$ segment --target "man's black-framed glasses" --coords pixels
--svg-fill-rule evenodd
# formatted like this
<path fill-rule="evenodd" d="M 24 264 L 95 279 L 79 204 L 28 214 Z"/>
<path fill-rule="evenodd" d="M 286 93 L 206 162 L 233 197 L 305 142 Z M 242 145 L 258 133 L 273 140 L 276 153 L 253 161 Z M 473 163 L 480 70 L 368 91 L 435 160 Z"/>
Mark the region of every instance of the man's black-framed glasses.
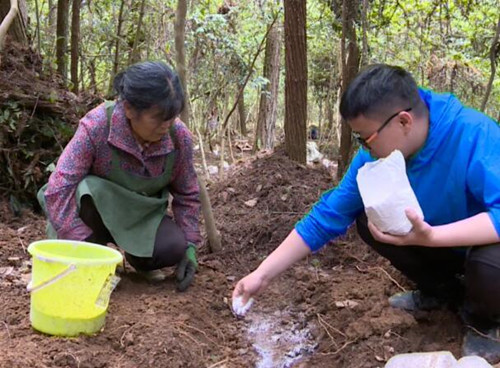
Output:
<path fill-rule="evenodd" d="M 376 139 L 376 138 L 380 133 L 390 122 L 393 118 L 397 116 L 402 112 L 408 112 L 412 110 L 411 106 L 409 108 L 402 110 L 399 111 L 390 116 L 377 130 L 366 138 L 363 138 L 356 132 L 351 133 L 358 143 L 367 149 L 371 149 L 370 148 L 369 144 Z"/>

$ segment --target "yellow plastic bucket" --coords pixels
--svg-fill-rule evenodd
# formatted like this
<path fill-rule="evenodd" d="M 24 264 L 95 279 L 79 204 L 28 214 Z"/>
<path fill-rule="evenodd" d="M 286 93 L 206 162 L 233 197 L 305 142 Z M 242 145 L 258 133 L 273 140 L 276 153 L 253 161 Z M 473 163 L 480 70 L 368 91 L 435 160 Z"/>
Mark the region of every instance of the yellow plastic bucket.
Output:
<path fill-rule="evenodd" d="M 123 261 L 121 253 L 111 248 L 90 243 L 66 240 L 44 240 L 31 243 L 27 250 L 33 258 L 32 273 L 32 278 L 27 288 L 31 295 L 30 319 L 33 328 L 47 334 L 65 336 L 75 336 L 81 334 L 93 334 L 99 331 L 104 325 L 110 295 L 119 280 L 115 275 L 116 266 Z"/>

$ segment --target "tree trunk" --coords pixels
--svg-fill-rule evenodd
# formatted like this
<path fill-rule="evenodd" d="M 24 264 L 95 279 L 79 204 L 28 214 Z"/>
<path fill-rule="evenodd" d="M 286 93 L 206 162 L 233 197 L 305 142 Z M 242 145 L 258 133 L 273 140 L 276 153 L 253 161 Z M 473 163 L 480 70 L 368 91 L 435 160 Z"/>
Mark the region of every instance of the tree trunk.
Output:
<path fill-rule="evenodd" d="M 265 76 L 270 80 L 270 99 L 267 99 L 267 115 L 265 121 L 263 142 L 264 148 L 269 150 L 274 148 L 275 133 L 275 129 L 277 117 L 277 107 L 279 91 L 280 65 L 281 37 L 282 33 L 278 24 L 273 27 L 272 32 L 268 37 L 270 58 L 269 71 L 268 69 L 269 76 Z"/>
<path fill-rule="evenodd" d="M 178 0 L 175 24 L 174 23 L 175 37 L 176 63 L 179 76 L 184 90 L 186 103 L 184 109 L 181 114 L 181 120 L 189 127 L 189 120 L 190 108 L 187 84 L 187 73 L 185 53 L 185 24 L 187 12 L 187 0 Z"/>
<path fill-rule="evenodd" d="M 361 65 L 365 67 L 368 63 L 368 47 L 367 30 L 368 26 L 367 15 L 369 5 L 369 1 L 367 0 L 362 0 L 362 8 L 361 12 L 362 22 L 362 44 L 361 61 Z"/>
<path fill-rule="evenodd" d="M 139 61 L 140 59 L 140 51 L 138 45 L 141 38 L 142 25 L 144 16 L 145 6 L 146 0 L 142 0 L 141 4 L 140 11 L 137 28 L 133 43 L 133 45 L 129 55 L 129 65 L 133 64 Z"/>
<path fill-rule="evenodd" d="M 496 71 L 496 60 L 498 56 L 497 53 L 500 53 L 500 46 L 499 42 L 500 30 L 500 18 L 499 18 L 496 29 L 496 32 L 491 46 L 490 53 L 490 60 L 491 72 L 485 95 L 481 105 L 481 109 L 484 113 L 486 105 L 490 95 Z"/>
<path fill-rule="evenodd" d="M 48 24 L 51 29 L 52 31 L 53 29 L 53 27 L 56 26 L 56 13 L 57 7 L 54 3 L 55 0 L 48 0 L 48 6 L 49 10 L 48 17 Z"/>
<path fill-rule="evenodd" d="M 341 48 L 342 76 L 341 91 L 343 94 L 348 85 L 356 75 L 359 69 L 359 51 L 356 39 L 355 24 L 356 13 L 358 8 L 358 0 L 343 0 L 342 11 L 342 31 Z M 352 144 L 351 129 L 347 123 L 343 120 L 341 127 L 340 159 L 338 164 L 337 179 L 341 179 L 345 172 L 349 164 L 351 154 Z"/>
<path fill-rule="evenodd" d="M 121 0 L 120 8 L 119 12 L 117 28 L 115 43 L 115 51 L 114 56 L 113 69 L 110 82 L 109 91 L 110 96 L 113 92 L 113 82 L 114 78 L 118 72 L 119 66 L 120 45 L 122 37 L 121 32 L 124 20 L 124 14 L 125 0 Z"/>
<path fill-rule="evenodd" d="M 64 84 L 66 84 L 67 76 L 67 58 L 68 28 L 69 6 L 69 0 L 58 0 L 57 17 L 56 48 L 56 52 L 57 70 L 59 74 L 62 78 Z"/>
<path fill-rule="evenodd" d="M 221 240 L 218 232 L 216 228 L 215 222 L 209 197 L 205 182 L 202 177 L 198 177 L 198 181 L 200 192 L 200 197 L 201 207 L 205 223 L 205 227 L 211 251 L 216 252 L 221 250 Z"/>
<path fill-rule="evenodd" d="M 48 31 L 46 35 L 46 37 L 50 46 L 51 54 L 53 53 L 54 42 L 55 38 L 56 30 L 56 21 L 57 8 L 57 4 L 53 3 L 57 0 L 48 0 L 48 17 L 46 18 L 47 24 L 46 24 Z"/>
<path fill-rule="evenodd" d="M 27 18 L 27 14 L 25 0 L 0 0 L 0 50 L 2 46 L 7 33 L 10 37 L 10 39 L 25 46 L 28 45 L 28 40 L 26 30 Z"/>
<path fill-rule="evenodd" d="M 35 0 L 36 24 L 36 31 L 37 47 L 38 53 L 41 54 L 41 44 L 40 25 L 40 13 L 38 0 Z"/>
<path fill-rule="evenodd" d="M 284 4 L 285 12 L 285 68 L 286 72 L 285 87 L 285 149 L 290 158 L 301 163 L 306 163 L 306 136 L 307 114 L 307 56 L 306 51 L 307 47 L 306 42 L 306 0 L 285 0 Z"/>
<path fill-rule="evenodd" d="M 256 61 L 258 57 L 263 49 L 269 33 L 277 19 L 278 14 L 277 12 L 272 22 L 267 29 L 267 30 L 259 45 L 257 50 L 248 69 L 248 71 L 243 83 L 240 84 L 238 92 L 235 101 L 232 106 L 225 118 L 221 128 L 222 136 L 224 135 L 228 126 L 229 120 L 236 108 L 246 86 L 253 72 Z"/>
<path fill-rule="evenodd" d="M 79 54 L 80 25 L 80 14 L 81 0 L 73 0 L 72 9 L 71 39 L 71 80 L 73 85 L 72 92 L 76 94 L 78 93 L 78 83 L 79 85 L 78 76 Z"/>
<path fill-rule="evenodd" d="M 245 105 L 244 92 L 243 92 L 238 102 L 239 125 L 240 130 L 240 134 L 244 137 L 247 135 L 247 131 L 246 124 L 247 114 Z"/>
<path fill-rule="evenodd" d="M 254 147 L 255 151 L 258 147 L 259 140 L 264 149 L 274 149 L 275 122 L 276 122 L 280 64 L 280 32 L 279 27 L 276 23 L 272 28 L 266 41 L 266 45 L 263 76 L 269 81 L 262 89 L 260 100 L 258 119 L 258 128 Z"/>

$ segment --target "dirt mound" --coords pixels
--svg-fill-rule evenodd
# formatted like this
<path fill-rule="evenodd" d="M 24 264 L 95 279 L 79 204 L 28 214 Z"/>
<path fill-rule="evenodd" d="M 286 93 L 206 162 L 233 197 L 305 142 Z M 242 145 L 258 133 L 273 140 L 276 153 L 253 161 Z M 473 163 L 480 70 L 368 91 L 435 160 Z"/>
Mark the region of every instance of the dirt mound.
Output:
<path fill-rule="evenodd" d="M 8 42 L 2 51 L 0 69 L 0 84 L 2 88 L 0 92 L 0 184 L 3 194 L 11 195 L 18 201 L 35 204 L 36 191 L 48 178 L 46 167 L 55 161 L 72 135 L 79 119 L 97 98 L 89 95 L 76 96 L 61 86 L 61 82 L 55 73 L 42 74 L 42 61 L 39 55 L 28 47 L 24 47 L 12 42 Z"/>
<path fill-rule="evenodd" d="M 333 180 L 325 169 L 319 165 L 315 168 L 298 164 L 288 159 L 283 150 L 279 150 L 272 155 L 264 156 L 244 163 L 235 170 L 228 179 L 217 183 L 210 190 L 211 199 L 225 251 L 244 254 L 253 258 L 257 252 L 268 252 L 280 244 L 293 227 L 294 223 L 309 211 L 311 206 L 319 197 L 322 192 L 332 186 Z"/>
<path fill-rule="evenodd" d="M 345 368 L 382 367 L 385 361 L 394 354 L 415 351 L 450 350 L 458 357 L 461 335 L 458 319 L 447 310 L 413 315 L 389 308 L 386 297 L 409 285 L 404 278 L 357 239 L 353 233 L 300 262 L 275 281 L 263 295 L 259 296 L 245 319 L 236 319 L 229 308 L 231 292 L 237 280 L 256 267 L 282 240 L 318 198 L 321 192 L 334 184 L 324 169 L 305 167 L 289 161 L 282 152 L 241 164 L 225 182 L 215 183 L 210 190 L 214 213 L 223 238 L 223 251 L 217 254 L 209 254 L 206 245 L 200 252 L 200 268 L 194 284 L 184 293 L 176 293 L 173 273 L 162 284 L 150 285 L 142 280 L 128 267 L 112 297 L 105 329 L 95 336 L 84 336 L 70 339 L 45 336 L 32 330 L 29 323 L 29 294 L 24 290 L 29 274 L 29 257 L 23 249 L 30 242 L 43 238 L 44 220 L 26 211 L 19 219 L 13 219 L 3 203 L 0 217 L 0 311 L 0 366 L 17 367 L 220 367 L 340 367 Z"/>

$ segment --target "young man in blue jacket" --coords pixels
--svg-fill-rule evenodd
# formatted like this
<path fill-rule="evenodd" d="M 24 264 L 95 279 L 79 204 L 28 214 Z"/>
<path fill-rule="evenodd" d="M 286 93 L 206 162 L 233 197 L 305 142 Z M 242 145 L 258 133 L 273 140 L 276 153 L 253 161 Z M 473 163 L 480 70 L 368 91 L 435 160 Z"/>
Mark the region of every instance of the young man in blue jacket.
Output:
<path fill-rule="evenodd" d="M 270 281 L 296 262 L 346 231 L 355 220 L 359 234 L 364 241 L 416 284 L 418 290 L 394 295 L 389 300 L 390 306 L 411 310 L 429 310 L 446 304 L 460 308 L 465 323 L 473 327 L 466 334 L 463 346 L 463 355 L 481 355 L 491 362 L 500 361 L 500 126 L 484 114 L 463 106 L 452 94 L 439 94 L 418 88 L 412 76 L 402 68 L 382 64 L 370 66 L 361 72 L 348 87 L 341 99 L 340 113 L 350 126 L 361 146 L 339 186 L 326 192 L 283 242 L 256 270 L 239 281 L 233 293 L 233 297 L 242 296 L 244 302 L 265 289 Z M 383 233 L 367 220 L 356 180 L 357 171 L 367 162 L 386 157 L 395 150 L 401 150 L 406 160 L 408 178 L 424 213 L 424 220 L 411 209 L 407 209 L 406 214 L 413 226 L 412 232 L 402 237 Z"/>

